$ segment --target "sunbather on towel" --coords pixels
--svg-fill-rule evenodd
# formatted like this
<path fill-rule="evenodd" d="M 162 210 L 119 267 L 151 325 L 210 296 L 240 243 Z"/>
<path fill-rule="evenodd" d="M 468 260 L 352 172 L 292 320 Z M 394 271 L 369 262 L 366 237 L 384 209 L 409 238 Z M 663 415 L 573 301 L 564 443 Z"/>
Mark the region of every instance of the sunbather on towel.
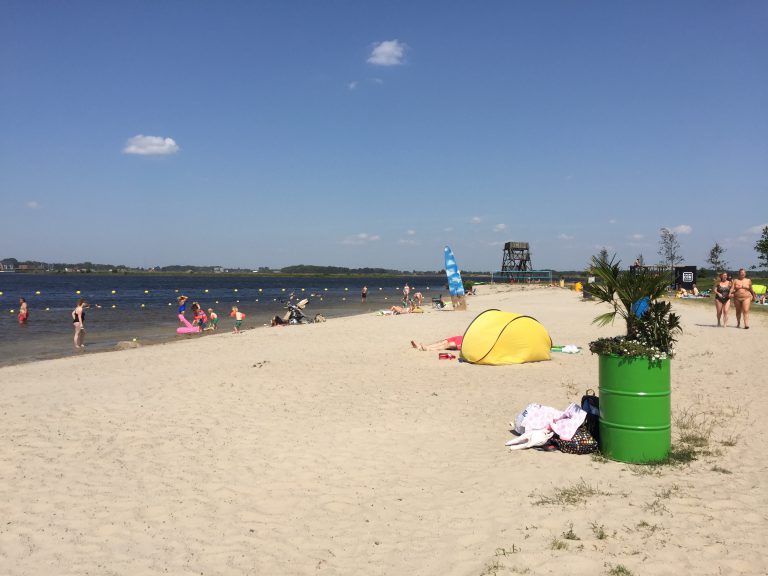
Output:
<path fill-rule="evenodd" d="M 407 314 L 413 312 L 415 305 L 413 302 L 410 302 L 408 306 L 399 306 L 395 305 L 390 308 L 393 314 L 397 315 L 402 314 Z"/>
<path fill-rule="evenodd" d="M 424 345 L 425 344 L 418 343 L 412 340 L 411 343 L 412 347 L 422 351 L 451 350 L 461 350 L 461 347 L 463 336 L 454 336 L 433 343 Z"/>

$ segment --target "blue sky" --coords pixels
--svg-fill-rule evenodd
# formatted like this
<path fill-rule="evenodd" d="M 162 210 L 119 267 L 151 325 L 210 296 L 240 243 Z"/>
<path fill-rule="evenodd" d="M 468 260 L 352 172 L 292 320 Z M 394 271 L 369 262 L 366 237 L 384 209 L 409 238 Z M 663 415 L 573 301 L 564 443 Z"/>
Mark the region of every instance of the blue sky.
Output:
<path fill-rule="evenodd" d="M 735 267 L 756 263 L 757 230 L 768 223 L 768 7 L 766 2 L 376 2 L 46 2 L 9 0 L 0 5 L 0 257 L 54 261 L 95 261 L 147 266 L 183 263 L 278 267 L 297 263 L 425 269 L 442 268 L 442 246 L 450 243 L 463 269 L 499 269 L 503 241 L 531 241 L 535 268 L 581 268 L 602 245 L 629 262 L 640 252 L 650 262 L 658 261 L 658 230 L 663 226 L 677 230 L 687 264 L 701 264 L 716 240 L 727 248 L 726 259 Z"/>

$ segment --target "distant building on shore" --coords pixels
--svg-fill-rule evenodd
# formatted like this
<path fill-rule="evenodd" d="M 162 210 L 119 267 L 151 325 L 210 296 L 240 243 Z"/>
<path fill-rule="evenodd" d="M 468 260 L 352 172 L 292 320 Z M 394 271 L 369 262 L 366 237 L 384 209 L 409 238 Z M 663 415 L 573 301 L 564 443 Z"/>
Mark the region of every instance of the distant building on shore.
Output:
<path fill-rule="evenodd" d="M 4 259 L 0 261 L 0 272 L 16 272 L 18 264 L 18 260 L 10 258 L 8 259 Z"/>

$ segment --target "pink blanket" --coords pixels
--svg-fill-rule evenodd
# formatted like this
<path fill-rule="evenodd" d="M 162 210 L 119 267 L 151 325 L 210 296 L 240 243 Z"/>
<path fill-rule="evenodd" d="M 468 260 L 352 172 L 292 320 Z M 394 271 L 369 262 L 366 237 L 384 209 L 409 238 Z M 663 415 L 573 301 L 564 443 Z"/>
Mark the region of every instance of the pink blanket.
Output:
<path fill-rule="evenodd" d="M 551 430 L 564 440 L 571 440 L 576 431 L 583 423 L 587 414 L 576 404 L 572 402 L 563 412 L 554 408 L 537 404 L 529 404 L 516 420 L 515 428 L 518 433 L 528 432 L 534 430 Z"/>

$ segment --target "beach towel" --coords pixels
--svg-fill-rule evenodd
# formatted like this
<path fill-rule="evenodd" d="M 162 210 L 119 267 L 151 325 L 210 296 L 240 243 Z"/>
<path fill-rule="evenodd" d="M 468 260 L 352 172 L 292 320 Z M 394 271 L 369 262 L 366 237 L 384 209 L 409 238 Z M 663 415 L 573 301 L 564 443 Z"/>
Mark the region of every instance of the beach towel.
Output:
<path fill-rule="evenodd" d="M 517 417 L 513 425 L 516 432 L 522 434 L 536 430 L 553 430 L 560 438 L 570 441 L 578 429 L 584 422 L 586 418 L 586 413 L 579 405 L 572 403 L 563 411 L 550 407 L 532 403 L 527 406 Z"/>

